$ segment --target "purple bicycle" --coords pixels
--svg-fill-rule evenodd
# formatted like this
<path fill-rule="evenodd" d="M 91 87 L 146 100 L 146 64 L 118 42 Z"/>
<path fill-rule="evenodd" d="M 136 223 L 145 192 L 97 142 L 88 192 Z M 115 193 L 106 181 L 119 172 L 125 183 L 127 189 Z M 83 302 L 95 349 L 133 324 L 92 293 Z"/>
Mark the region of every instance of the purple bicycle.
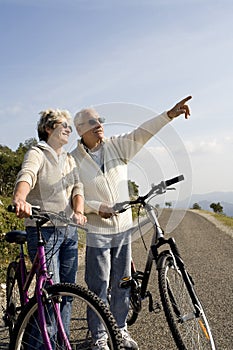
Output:
<path fill-rule="evenodd" d="M 103 329 L 107 332 L 110 350 L 116 350 L 121 349 L 121 336 L 115 321 L 111 313 L 102 300 L 89 290 L 79 285 L 64 283 L 54 284 L 47 267 L 49 263 L 46 258 L 45 249 L 45 245 L 41 231 L 41 227 L 50 220 L 56 227 L 59 221 L 66 225 L 72 225 L 79 226 L 72 221 L 59 214 L 50 212 L 41 212 L 38 207 L 32 207 L 32 218 L 36 219 L 37 224 L 38 242 L 37 253 L 33 263 L 29 269 L 27 268 L 25 252 L 25 245 L 27 238 L 26 232 L 17 230 L 6 233 L 6 240 L 11 243 L 15 243 L 19 245 L 19 254 L 14 261 L 10 262 L 7 271 L 6 286 L 7 284 L 6 303 L 4 318 L 5 324 L 9 328 L 10 338 L 10 342 L 9 349 L 20 350 L 30 350 L 35 349 L 52 350 L 56 349 L 67 350 L 90 349 L 92 340 L 88 325 L 86 313 L 87 308 L 91 308 L 95 314 L 101 321 Z M 62 305 L 68 302 L 71 309 L 71 317 L 69 321 L 69 329 L 66 330 L 62 322 L 61 313 Z M 12 211 L 15 209 L 11 207 L 7 210 Z"/>

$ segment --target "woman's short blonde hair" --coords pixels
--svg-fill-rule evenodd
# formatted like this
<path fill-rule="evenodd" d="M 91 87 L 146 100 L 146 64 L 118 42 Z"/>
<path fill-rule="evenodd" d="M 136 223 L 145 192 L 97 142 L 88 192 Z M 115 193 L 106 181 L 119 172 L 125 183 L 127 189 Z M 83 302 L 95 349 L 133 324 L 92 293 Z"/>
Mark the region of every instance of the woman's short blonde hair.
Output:
<path fill-rule="evenodd" d="M 37 128 L 38 136 L 40 141 L 47 141 L 48 139 L 48 134 L 45 128 L 49 128 L 53 129 L 55 124 L 61 120 L 63 118 L 65 118 L 70 124 L 71 122 L 71 117 L 70 113 L 66 110 L 52 109 L 48 109 L 44 111 L 42 111 L 39 113 L 41 116 L 39 122 L 38 120 Z"/>

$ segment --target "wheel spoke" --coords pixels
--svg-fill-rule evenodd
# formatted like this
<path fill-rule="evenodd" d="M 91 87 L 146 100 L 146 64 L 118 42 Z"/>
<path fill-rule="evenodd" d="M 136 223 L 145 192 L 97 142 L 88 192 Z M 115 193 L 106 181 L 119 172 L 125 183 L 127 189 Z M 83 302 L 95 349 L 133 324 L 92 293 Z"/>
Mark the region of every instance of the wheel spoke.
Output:
<path fill-rule="evenodd" d="M 48 337 L 52 347 L 60 350 L 77 349 L 90 349 L 93 339 L 89 329 L 87 314 L 91 311 L 92 317 L 99 321 L 99 326 L 104 334 L 109 338 L 109 349 L 116 350 L 120 349 L 121 343 L 121 336 L 115 321 L 109 310 L 99 298 L 89 291 L 82 287 L 68 284 L 60 284 L 47 288 L 43 303 L 43 307 L 46 323 L 45 328 L 48 333 Z M 21 314 L 15 327 L 14 337 L 11 343 L 10 348 L 17 350 L 24 348 L 30 349 L 47 349 L 45 343 L 39 323 L 38 318 L 38 304 L 34 297 L 26 306 Z M 65 337 L 62 336 L 61 329 L 59 324 L 57 310 L 60 310 L 65 333 Z M 66 345 L 66 334 L 68 337 L 70 345 Z M 71 309 L 71 317 L 66 318 Z"/>
<path fill-rule="evenodd" d="M 208 322 L 201 304 L 194 306 L 188 290 L 181 273 L 177 267 L 173 264 L 173 258 L 169 255 L 163 255 L 164 262 L 162 264 L 163 268 L 160 269 L 159 274 L 159 282 L 161 298 L 166 316 L 168 322 L 175 341 L 178 347 L 179 348 L 189 350 L 215 350 L 214 342 Z"/>

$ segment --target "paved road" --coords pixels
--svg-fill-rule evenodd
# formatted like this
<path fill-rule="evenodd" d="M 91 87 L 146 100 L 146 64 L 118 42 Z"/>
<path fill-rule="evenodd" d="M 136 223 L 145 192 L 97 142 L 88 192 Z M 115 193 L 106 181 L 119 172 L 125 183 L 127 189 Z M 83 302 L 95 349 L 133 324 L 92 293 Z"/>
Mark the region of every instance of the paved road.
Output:
<path fill-rule="evenodd" d="M 170 235 L 174 236 L 178 244 L 182 256 L 195 282 L 198 294 L 205 308 L 212 330 L 216 343 L 217 350 L 233 350 L 233 282 L 232 265 L 233 239 L 228 235 L 224 233 L 210 222 L 201 216 L 192 212 L 187 212 L 181 222 Z M 135 324 L 129 328 L 131 334 L 137 341 L 141 350 L 174 350 L 176 349 L 165 319 L 163 312 L 156 314 L 152 314 L 148 312 L 147 300 L 143 306 L 143 310 Z M 140 239 L 137 239 L 133 244 L 133 255 L 139 270 L 143 270 L 146 257 L 146 251 Z M 180 211 L 171 216 L 171 211 L 167 209 L 163 211 L 159 219 L 160 223 L 164 229 L 167 225 L 172 228 L 182 215 Z M 155 289 L 155 299 L 159 300 L 157 284 L 157 273 L 155 269 L 152 272 L 150 284 L 150 290 Z M 0 350 L 7 348 L 3 345 L 6 341 L 1 340 L 4 333 L 0 331 Z M 83 278 L 83 267 L 80 267 L 78 275 L 81 281 Z M 150 241 L 150 232 L 144 236 L 148 246 Z"/>
<path fill-rule="evenodd" d="M 172 233 L 167 236 L 173 236 L 178 244 L 180 251 L 185 263 L 195 282 L 197 292 L 205 308 L 207 316 L 209 320 L 218 350 L 233 350 L 233 278 L 232 267 L 233 259 L 232 255 L 233 251 L 233 239 L 228 235 L 222 232 L 210 222 L 201 216 L 192 212 L 187 212 L 182 221 Z M 143 310 L 135 324 L 129 328 L 132 336 L 137 340 L 141 350 L 171 350 L 176 349 L 162 311 L 158 315 L 148 313 L 148 308 L 146 300 Z M 137 262 L 138 270 L 143 269 L 145 258 L 144 248 L 139 239 L 133 245 L 133 252 L 134 258 Z M 169 221 L 169 227 L 176 221 L 181 212 L 179 212 L 171 218 L 171 211 L 165 210 L 159 219 L 161 225 L 164 229 Z M 157 274 L 154 268 L 151 278 L 151 289 L 155 284 L 157 297 L 159 301 L 157 285 Z M 149 246 L 150 238 L 150 234 L 146 234 L 145 238 Z"/>

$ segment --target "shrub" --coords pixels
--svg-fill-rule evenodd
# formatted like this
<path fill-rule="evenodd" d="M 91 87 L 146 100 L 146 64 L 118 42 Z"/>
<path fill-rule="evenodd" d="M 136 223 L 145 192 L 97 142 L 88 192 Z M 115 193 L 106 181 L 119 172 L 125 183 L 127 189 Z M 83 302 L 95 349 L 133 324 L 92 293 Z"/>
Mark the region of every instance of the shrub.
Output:
<path fill-rule="evenodd" d="M 197 203 L 194 203 L 192 209 L 199 210 L 201 210 L 201 206 Z"/>
<path fill-rule="evenodd" d="M 9 244 L 9 243 L 5 241 L 4 237 L 6 232 L 16 229 L 24 230 L 24 221 L 17 218 L 14 213 L 9 213 L 7 210 L 8 205 L 12 202 L 10 198 L 6 198 L 0 197 L 0 198 L 2 205 L 0 205 L 0 282 L 6 281 L 5 280 L 5 278 L 6 268 L 12 258 L 14 258 L 18 249 L 16 245 L 14 244 Z"/>

